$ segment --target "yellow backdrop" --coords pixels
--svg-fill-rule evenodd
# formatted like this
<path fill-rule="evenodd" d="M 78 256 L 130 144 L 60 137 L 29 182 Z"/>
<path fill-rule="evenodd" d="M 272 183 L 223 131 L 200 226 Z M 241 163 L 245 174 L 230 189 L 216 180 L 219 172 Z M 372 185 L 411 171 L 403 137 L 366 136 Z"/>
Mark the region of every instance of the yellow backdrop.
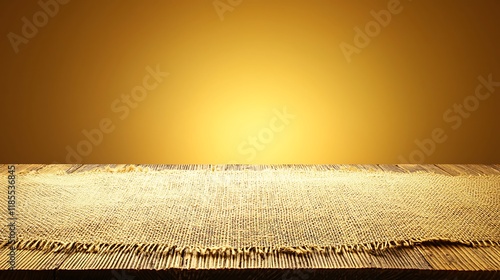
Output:
<path fill-rule="evenodd" d="M 39 1 L 4 1 L 0 4 L 1 64 L 2 103 L 0 114 L 2 122 L 1 162 L 26 163 L 76 162 L 93 163 L 390 163 L 411 162 L 442 163 L 499 163 L 500 56 L 499 1 L 318 1 L 252 1 L 248 0 L 162 1 L 91 1 L 44 0 Z"/>

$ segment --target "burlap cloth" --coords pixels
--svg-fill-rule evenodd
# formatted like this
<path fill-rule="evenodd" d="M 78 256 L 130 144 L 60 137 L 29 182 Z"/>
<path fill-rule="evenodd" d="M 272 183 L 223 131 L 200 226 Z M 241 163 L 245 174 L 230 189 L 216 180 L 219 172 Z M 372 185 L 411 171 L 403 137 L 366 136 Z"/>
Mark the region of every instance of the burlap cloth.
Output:
<path fill-rule="evenodd" d="M 500 176 L 448 176 L 426 173 L 344 172 L 328 170 L 308 170 L 296 168 L 253 170 L 171 170 L 153 171 L 145 169 L 120 172 L 93 172 L 49 174 L 31 173 L 19 176 L 17 191 L 17 248 L 31 250 L 70 251 L 135 251 L 142 253 L 159 251 L 170 252 L 183 250 L 213 253 L 255 250 L 262 252 L 277 251 L 299 253 L 326 250 L 381 250 L 389 247 L 408 246 L 422 242 L 450 242 L 459 244 L 488 246 L 500 244 Z M 8 229 L 4 225 L 0 230 L 1 246 L 7 246 Z M 6 185 L 3 186 L 2 204 L 6 210 Z M 0 211 L 0 217 L 6 225 L 7 211 Z"/>

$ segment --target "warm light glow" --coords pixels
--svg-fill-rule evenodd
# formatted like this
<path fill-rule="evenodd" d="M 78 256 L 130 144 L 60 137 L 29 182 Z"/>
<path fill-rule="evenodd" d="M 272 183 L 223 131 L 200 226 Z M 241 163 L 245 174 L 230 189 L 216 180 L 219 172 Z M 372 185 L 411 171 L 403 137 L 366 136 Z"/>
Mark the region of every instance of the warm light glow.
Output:
<path fill-rule="evenodd" d="M 399 163 L 399 155 L 408 159 L 417 146 L 414 141 L 429 138 L 435 128 L 442 128 L 448 138 L 425 157 L 425 162 L 493 162 L 499 159 L 498 109 L 500 100 L 496 94 L 481 103 L 456 131 L 442 118 L 445 111 L 475 92 L 479 76 L 493 75 L 493 80 L 500 80 L 498 65 L 498 21 L 496 4 L 449 4 L 401 1 L 401 12 L 391 15 L 390 22 L 370 38 L 370 42 L 346 59 L 340 43 L 355 44 L 356 28 L 366 32 L 366 26 L 375 20 L 373 13 L 388 9 L 388 1 L 349 3 L 345 1 L 244 1 L 220 18 L 211 1 L 200 2 L 195 5 L 189 1 L 148 1 L 144 3 L 86 2 L 69 2 L 26 44 L 19 45 L 19 53 L 15 54 L 8 42 L 2 45 L 3 84 L 6 95 L 4 110 L 14 120 L 4 134 L 8 134 L 10 143 L 0 147 L 4 160 L 19 162 L 68 162 L 68 146 L 77 152 L 79 142 L 88 140 L 81 130 L 92 131 L 99 128 L 101 120 L 110 119 L 115 129 L 91 146 L 92 151 L 81 157 L 82 162 L 159 163 Z M 121 95 L 130 95 L 134 87 L 142 85 L 148 67 L 154 68 L 170 73 L 134 107 L 124 119 L 111 108 L 113 103 L 124 105 Z M 10 4 L 8 27 L 2 27 L 2 34 L 21 33 L 23 15 L 29 17 L 40 7 L 34 2 L 30 4 Z M 294 117 L 278 131 L 271 130 L 270 123 L 284 107 Z M 258 137 L 258 145 L 246 144 L 250 137 Z"/>

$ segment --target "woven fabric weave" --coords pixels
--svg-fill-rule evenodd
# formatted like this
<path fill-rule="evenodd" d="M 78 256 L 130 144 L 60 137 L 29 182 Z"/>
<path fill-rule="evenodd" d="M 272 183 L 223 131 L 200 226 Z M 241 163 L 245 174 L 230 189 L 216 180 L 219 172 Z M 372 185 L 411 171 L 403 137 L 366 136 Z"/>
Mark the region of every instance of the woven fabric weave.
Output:
<path fill-rule="evenodd" d="M 376 250 L 380 248 L 406 245 L 417 242 L 444 241 L 466 244 L 492 245 L 500 243 L 500 176 L 448 176 L 427 173 L 347 172 L 289 167 L 283 168 L 228 170 L 201 169 L 195 170 L 130 170 L 126 172 L 86 172 L 67 174 L 43 174 L 31 173 L 19 176 L 17 192 L 17 248 L 38 250 L 120 250 L 140 247 L 148 251 L 177 249 L 210 250 L 247 250 L 244 248 L 261 248 L 265 250 L 290 250 L 299 253 L 309 248 L 366 249 Z M 1 245 L 6 246 L 7 228 L 0 227 Z M 8 214 L 0 210 L 0 217 L 5 223 Z M 3 195 L 1 203 L 7 203 Z"/>

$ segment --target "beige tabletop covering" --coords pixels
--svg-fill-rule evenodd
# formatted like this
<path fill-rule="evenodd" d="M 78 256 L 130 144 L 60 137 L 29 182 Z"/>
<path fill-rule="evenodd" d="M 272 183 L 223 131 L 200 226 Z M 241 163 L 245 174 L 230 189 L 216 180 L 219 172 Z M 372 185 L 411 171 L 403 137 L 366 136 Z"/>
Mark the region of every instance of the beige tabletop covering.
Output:
<path fill-rule="evenodd" d="M 244 255 L 251 251 L 264 257 L 268 254 L 280 253 L 305 254 L 324 251 L 340 253 L 347 251 L 379 251 L 389 247 L 408 246 L 417 243 L 450 243 L 468 246 L 492 246 L 500 244 L 500 175 L 466 176 L 448 176 L 431 173 L 402 173 L 361 171 L 347 172 L 318 167 L 291 167 L 255 169 L 247 167 L 227 166 L 223 168 L 195 168 L 191 170 L 170 169 L 157 171 L 148 168 L 134 167 L 75 173 L 40 173 L 33 171 L 19 176 L 17 190 L 17 249 L 68 252 L 124 252 L 178 254 Z M 0 227 L 1 247 L 7 247 L 7 227 Z M 7 211 L 0 211 L 0 218 L 6 223 Z M 6 189 L 6 185 L 1 181 L 1 188 Z M 5 194 L 1 204 L 6 205 Z"/>

